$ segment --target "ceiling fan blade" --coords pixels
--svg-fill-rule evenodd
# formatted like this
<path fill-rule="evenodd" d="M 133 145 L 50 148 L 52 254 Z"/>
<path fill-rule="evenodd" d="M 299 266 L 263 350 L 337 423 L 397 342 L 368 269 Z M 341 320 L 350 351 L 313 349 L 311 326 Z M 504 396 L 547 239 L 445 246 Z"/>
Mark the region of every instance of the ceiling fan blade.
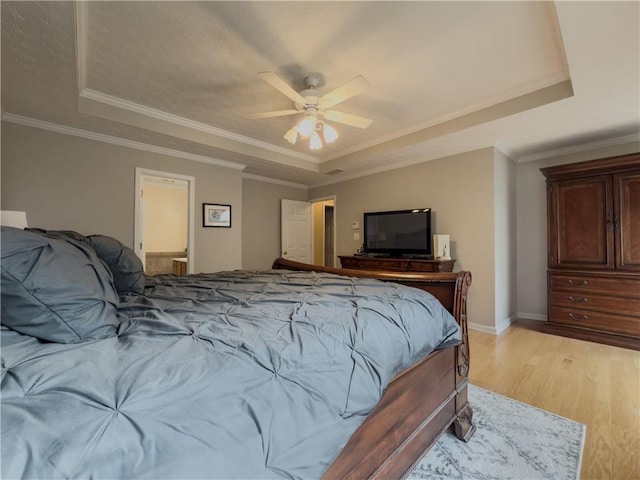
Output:
<path fill-rule="evenodd" d="M 363 129 L 367 128 L 372 122 L 372 119 L 333 110 L 328 111 L 324 112 L 324 119 L 348 125 Z"/>
<path fill-rule="evenodd" d="M 256 113 L 248 114 L 247 117 L 253 119 L 258 119 L 276 117 L 290 115 L 300 113 L 300 111 L 293 109 L 288 110 L 276 111 L 261 113 Z"/>
<path fill-rule="evenodd" d="M 371 86 L 369 83 L 363 76 L 358 76 L 320 98 L 319 104 L 321 108 L 328 108 L 346 100 L 362 92 Z"/>
<path fill-rule="evenodd" d="M 305 104 L 305 99 L 282 79 L 276 74 L 272 72 L 260 72 L 258 76 L 292 100 L 297 103 L 303 105 Z"/>

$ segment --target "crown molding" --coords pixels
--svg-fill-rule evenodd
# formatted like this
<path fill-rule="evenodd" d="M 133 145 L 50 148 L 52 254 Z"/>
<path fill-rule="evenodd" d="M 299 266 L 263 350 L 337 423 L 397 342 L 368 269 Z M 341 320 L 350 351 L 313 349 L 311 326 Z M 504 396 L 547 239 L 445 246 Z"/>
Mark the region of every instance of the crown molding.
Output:
<path fill-rule="evenodd" d="M 430 158 L 411 159 L 406 161 L 365 170 L 358 172 L 338 176 L 321 180 L 310 185 L 310 188 L 320 187 L 351 180 L 388 171 L 406 167 L 429 161 L 454 155 L 466 153 L 470 151 L 482 150 L 484 148 L 493 148 L 498 150 L 504 155 L 515 163 L 522 163 L 558 157 L 566 155 L 626 144 L 636 142 L 640 143 L 640 133 L 594 142 L 565 147 L 527 155 L 517 158 L 503 142 L 497 142 L 493 146 L 474 148 L 474 149 L 451 153 L 446 155 Z"/>
<path fill-rule="evenodd" d="M 75 8 L 76 38 L 76 69 L 78 93 L 82 92 L 84 90 L 87 80 L 87 71 L 86 67 L 87 63 L 87 46 L 89 43 L 87 39 L 88 38 L 89 12 L 86 2 L 76 2 Z"/>
<path fill-rule="evenodd" d="M 457 155 L 465 154 L 471 152 L 481 151 L 490 148 L 496 148 L 492 145 L 484 146 L 468 147 L 459 149 L 451 150 L 447 152 L 440 152 L 436 155 L 414 157 L 410 159 L 390 164 L 374 167 L 351 173 L 339 174 L 332 177 L 320 180 L 311 184 L 308 188 L 315 188 L 343 182 L 390 171 L 412 166 Z"/>
<path fill-rule="evenodd" d="M 318 157 L 282 147 L 211 126 L 203 123 L 90 89 L 87 83 L 89 66 L 88 65 L 90 50 L 88 38 L 89 24 L 89 2 L 75 2 L 75 22 L 76 68 L 78 95 L 78 106 L 81 113 L 172 136 L 185 140 L 219 148 L 285 165 L 312 171 L 318 173 L 320 161 Z"/>
<path fill-rule="evenodd" d="M 466 106 L 462 109 L 455 110 L 431 119 L 427 122 L 394 132 L 385 136 L 381 136 L 369 142 L 354 147 L 344 152 L 341 156 L 347 156 L 363 150 L 373 148 L 379 144 L 392 141 L 423 131 L 436 128 L 441 125 L 469 117 L 477 112 L 484 111 L 513 100 L 524 99 L 538 95 L 538 92 L 548 92 L 554 89 L 561 89 L 566 90 L 558 96 L 567 98 L 573 95 L 569 72 L 564 70 L 548 77 L 526 83 Z M 544 101 L 540 100 L 540 105 L 533 105 L 533 107 L 544 105 Z M 320 161 L 327 162 L 334 159 Z"/>
<path fill-rule="evenodd" d="M 627 143 L 640 142 L 640 133 L 636 134 L 632 134 L 600 141 L 593 142 L 571 146 L 548 150 L 536 153 L 524 155 L 518 158 L 516 162 L 521 163 L 529 162 L 558 157 L 602 148 L 613 147 Z"/>
<path fill-rule="evenodd" d="M 275 184 L 287 186 L 301 189 L 308 190 L 309 187 L 306 185 L 293 182 L 266 177 L 252 174 L 243 173 L 241 178 L 246 179 L 253 180 L 262 182 Z"/>
<path fill-rule="evenodd" d="M 176 115 L 127 100 L 86 88 L 79 93 L 80 99 L 84 99 L 118 109 L 158 120 L 178 126 L 235 142 L 240 143 L 288 157 L 313 163 L 319 164 L 318 158 L 310 155 L 298 152 L 221 129 L 212 126 L 207 124 Z M 87 113 L 97 116 L 97 112 L 93 111 Z"/>
<path fill-rule="evenodd" d="M 88 47 L 88 2 L 80 1 L 75 3 L 75 32 L 76 54 L 76 66 L 77 84 L 78 94 L 85 90 L 87 73 L 86 67 L 87 63 Z"/>
<path fill-rule="evenodd" d="M 118 137 L 93 132 L 50 122 L 45 121 L 8 113 L 2 113 L 2 120 L 8 122 L 31 127 L 52 131 L 59 133 L 111 144 L 129 148 L 151 152 L 169 156 L 242 171 L 246 165 L 226 161 L 163 147 L 148 144 Z"/>
<path fill-rule="evenodd" d="M 373 156 L 387 154 L 441 137 L 459 132 L 466 129 L 477 126 L 559 101 L 573 96 L 573 87 L 570 80 L 566 80 L 499 103 L 489 106 L 413 132 L 401 137 L 381 142 L 374 146 L 353 153 L 340 156 L 322 163 L 320 167 L 320 172 L 325 173 L 338 168 L 348 169 Z"/>

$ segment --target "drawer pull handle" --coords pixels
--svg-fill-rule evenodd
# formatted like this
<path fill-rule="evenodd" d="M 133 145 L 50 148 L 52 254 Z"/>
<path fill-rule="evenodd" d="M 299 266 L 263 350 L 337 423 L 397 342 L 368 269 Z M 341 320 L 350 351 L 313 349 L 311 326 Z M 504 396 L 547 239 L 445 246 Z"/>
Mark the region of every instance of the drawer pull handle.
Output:
<path fill-rule="evenodd" d="M 587 280 L 577 281 L 572 280 L 574 279 L 569 279 L 568 282 L 569 285 L 588 285 L 588 281 Z"/>
<path fill-rule="evenodd" d="M 576 303 L 586 303 L 588 300 L 587 296 L 580 299 L 577 299 L 571 296 L 568 296 L 568 298 L 571 302 Z"/>
<path fill-rule="evenodd" d="M 568 315 L 571 319 L 578 320 L 587 320 L 588 318 L 588 316 L 586 315 L 579 316 L 575 315 L 574 314 L 570 312 Z"/>

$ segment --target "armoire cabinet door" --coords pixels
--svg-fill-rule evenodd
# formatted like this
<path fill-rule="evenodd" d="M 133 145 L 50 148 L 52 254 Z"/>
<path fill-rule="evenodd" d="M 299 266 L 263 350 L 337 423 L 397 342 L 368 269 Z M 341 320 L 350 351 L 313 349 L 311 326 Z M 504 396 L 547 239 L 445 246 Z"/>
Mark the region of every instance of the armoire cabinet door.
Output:
<path fill-rule="evenodd" d="M 560 181 L 549 184 L 549 266 L 553 268 L 583 268 L 614 269 L 614 226 L 613 195 L 611 189 L 611 176 L 603 175 L 572 180 Z"/>
<path fill-rule="evenodd" d="M 640 170 L 627 173 L 614 174 L 614 193 L 616 210 L 614 215 L 616 239 L 616 266 L 617 270 L 640 271 Z"/>

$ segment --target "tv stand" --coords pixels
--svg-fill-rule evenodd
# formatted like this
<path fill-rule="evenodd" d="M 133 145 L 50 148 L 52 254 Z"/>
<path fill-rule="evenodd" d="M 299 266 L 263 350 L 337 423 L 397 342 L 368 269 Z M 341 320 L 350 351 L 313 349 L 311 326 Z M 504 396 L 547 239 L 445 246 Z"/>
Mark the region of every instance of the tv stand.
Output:
<path fill-rule="evenodd" d="M 382 258 L 403 259 L 407 259 L 428 260 L 432 260 L 434 259 L 432 255 L 410 254 L 401 254 L 397 255 L 391 254 L 368 254 L 360 255 L 356 254 L 355 256 L 362 256 L 370 258 Z"/>
<path fill-rule="evenodd" d="M 352 256 L 339 256 L 340 261 L 343 268 L 362 270 L 376 270 L 404 272 L 452 272 L 455 261 L 455 259 L 448 260 L 436 259 L 418 259 L 414 258 L 386 257 Z"/>

